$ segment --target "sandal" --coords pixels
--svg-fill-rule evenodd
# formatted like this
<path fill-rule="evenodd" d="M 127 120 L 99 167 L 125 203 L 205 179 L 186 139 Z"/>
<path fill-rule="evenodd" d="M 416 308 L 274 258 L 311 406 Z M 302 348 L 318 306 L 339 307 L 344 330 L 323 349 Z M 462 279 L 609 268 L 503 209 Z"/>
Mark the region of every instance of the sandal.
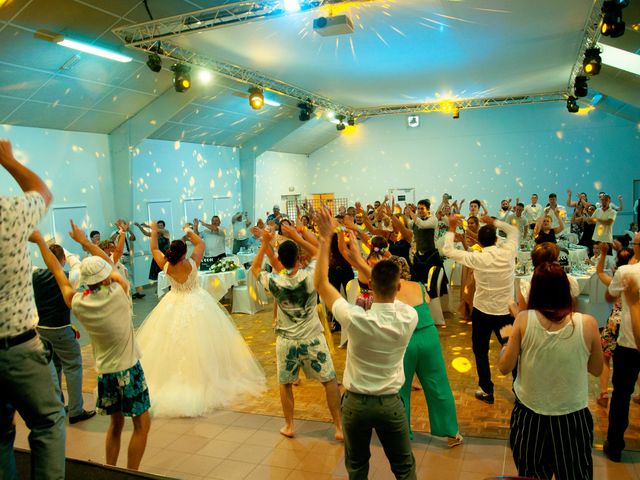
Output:
<path fill-rule="evenodd" d="M 597 400 L 597 404 L 602 407 L 606 409 L 608 407 L 609 399 L 608 392 L 602 392 Z"/>
<path fill-rule="evenodd" d="M 447 437 L 447 441 L 449 449 L 459 445 L 463 443 L 463 438 L 458 432 L 455 437 Z"/>

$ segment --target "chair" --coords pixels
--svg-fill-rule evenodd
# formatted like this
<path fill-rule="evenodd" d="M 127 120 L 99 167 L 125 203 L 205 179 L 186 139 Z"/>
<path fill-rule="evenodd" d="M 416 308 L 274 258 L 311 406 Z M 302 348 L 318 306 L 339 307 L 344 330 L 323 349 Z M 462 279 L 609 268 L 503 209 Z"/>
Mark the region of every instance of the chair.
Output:
<path fill-rule="evenodd" d="M 324 330 L 324 335 L 327 342 L 328 347 L 331 354 L 335 354 L 335 346 L 332 335 L 325 309 L 323 303 L 319 303 L 317 306 L 317 312 Z"/>
<path fill-rule="evenodd" d="M 240 268 L 236 270 L 236 277 L 238 281 L 238 285 L 233 286 L 232 291 L 232 313 L 240 313 L 253 314 L 264 309 L 264 307 L 267 303 L 265 296 L 260 296 L 260 288 L 253 276 L 249 274 L 244 269 Z"/>
<path fill-rule="evenodd" d="M 434 291 L 439 293 L 444 273 L 444 269 L 440 267 L 432 266 L 429 272 L 427 286 L 427 290 L 430 292 Z M 435 325 L 441 326 L 445 325 L 445 321 L 441 301 L 441 297 L 436 296 L 431 298 L 429 305 L 430 314 L 434 321 Z"/>
<path fill-rule="evenodd" d="M 352 279 L 347 283 L 346 288 L 346 297 L 347 301 L 351 304 L 355 304 L 358 296 L 360 292 L 359 284 L 357 279 Z"/>

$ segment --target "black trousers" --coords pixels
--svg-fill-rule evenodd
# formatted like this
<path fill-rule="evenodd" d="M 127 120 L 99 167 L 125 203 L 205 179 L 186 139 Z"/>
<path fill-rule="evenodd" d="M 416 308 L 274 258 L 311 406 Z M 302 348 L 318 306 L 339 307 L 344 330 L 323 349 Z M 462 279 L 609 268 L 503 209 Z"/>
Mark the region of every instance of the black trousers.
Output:
<path fill-rule="evenodd" d="M 512 316 L 508 314 L 504 315 L 492 315 L 484 313 L 474 307 L 472 311 L 472 345 L 475 358 L 479 385 L 485 393 L 493 394 L 494 390 L 494 385 L 491 379 L 491 374 L 488 354 L 492 332 L 495 334 L 500 344 L 504 343 L 499 331 L 505 325 L 512 324 L 514 320 Z"/>
<path fill-rule="evenodd" d="M 593 420 L 588 408 L 564 415 L 548 416 L 535 413 L 516 399 L 511 418 L 510 443 L 515 463 L 518 469 L 518 475 L 529 478 L 551 479 L 554 474 L 557 480 L 579 479 L 593 479 L 593 463 L 591 451 L 593 440 Z"/>
<path fill-rule="evenodd" d="M 621 452 L 625 446 L 624 435 L 629 423 L 629 405 L 640 370 L 640 352 L 637 350 L 617 345 L 613 357 L 613 375 L 612 379 L 613 387 L 613 392 L 610 403 L 609 414 L 608 431 L 607 435 L 608 447 L 611 452 Z"/>
<path fill-rule="evenodd" d="M 328 279 L 331 285 L 335 288 L 339 293 L 342 286 L 346 294 L 346 286 L 349 281 L 354 279 L 354 274 L 353 269 L 349 266 L 340 266 L 330 266 L 328 270 Z"/>

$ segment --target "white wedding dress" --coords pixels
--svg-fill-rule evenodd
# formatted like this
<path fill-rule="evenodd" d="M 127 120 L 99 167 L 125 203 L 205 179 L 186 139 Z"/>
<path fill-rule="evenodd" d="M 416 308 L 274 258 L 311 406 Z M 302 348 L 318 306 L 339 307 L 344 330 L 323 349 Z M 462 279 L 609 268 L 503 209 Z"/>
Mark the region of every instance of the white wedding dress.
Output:
<path fill-rule="evenodd" d="M 186 281 L 181 284 L 167 274 L 171 289 L 148 316 L 137 332 L 137 340 L 142 351 L 141 361 L 149 390 L 152 414 L 157 417 L 190 417 L 199 416 L 214 409 L 235 404 L 243 395 L 257 395 L 264 391 L 266 382 L 263 370 L 235 326 L 232 318 L 214 298 L 198 284 L 197 267 L 193 260 L 189 259 L 192 269 Z"/>

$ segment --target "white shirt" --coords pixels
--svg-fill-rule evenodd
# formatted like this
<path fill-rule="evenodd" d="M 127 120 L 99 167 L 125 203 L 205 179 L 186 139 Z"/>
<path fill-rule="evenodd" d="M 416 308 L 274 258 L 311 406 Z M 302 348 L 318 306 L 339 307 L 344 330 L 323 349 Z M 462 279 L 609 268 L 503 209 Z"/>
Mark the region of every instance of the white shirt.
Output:
<path fill-rule="evenodd" d="M 225 253 L 225 235 L 223 230 L 220 226 L 217 233 L 207 229 L 203 234 L 203 238 L 205 245 L 205 256 L 210 257 L 217 256 L 221 255 Z"/>
<path fill-rule="evenodd" d="M 549 208 L 548 214 L 552 220 L 551 228 L 554 229 L 559 226 L 559 222 L 558 217 L 553 209 Z M 567 219 L 566 210 L 564 206 L 557 205 L 558 213 L 563 220 L 566 229 Z"/>
<path fill-rule="evenodd" d="M 521 350 L 518 363 L 518 372 L 514 385 L 514 390 L 518 399 L 527 407 L 539 414 L 548 416 L 565 415 L 586 408 L 588 404 L 588 372 L 587 368 L 590 352 L 586 345 L 583 330 L 583 316 L 579 313 L 574 313 L 571 320 L 562 329 L 555 331 L 548 331 L 543 327 L 534 310 L 529 310 L 525 332 L 521 342 Z M 550 386 L 554 387 L 550 395 Z"/>
<path fill-rule="evenodd" d="M 620 266 L 615 273 L 611 283 L 608 288 L 610 294 L 614 296 L 621 296 L 622 302 L 622 315 L 617 343 L 621 346 L 634 349 L 638 348 L 633 335 L 632 326 L 629 309 L 627 305 L 625 295 L 623 294 L 624 288 L 623 279 L 628 275 L 635 276 L 640 282 L 640 263 L 637 264 Z"/>
<path fill-rule="evenodd" d="M 596 242 L 600 242 L 613 243 L 613 238 L 612 229 L 616 219 L 617 213 L 611 205 L 605 212 L 602 208 L 597 208 L 595 212 L 593 213 L 592 218 L 603 220 L 607 220 L 611 219 L 614 221 L 609 225 L 598 222 L 596 222 L 593 235 L 592 240 Z"/>
<path fill-rule="evenodd" d="M 474 275 L 476 283 L 476 289 L 473 302 L 474 307 L 486 314 L 493 315 L 504 315 L 509 313 L 508 305 L 513 299 L 515 258 L 518 247 L 519 236 L 516 228 L 504 222 L 496 220 L 493 225 L 507 234 L 507 239 L 492 246 L 486 247 L 480 252 L 473 251 L 469 252 L 455 249 L 454 244 L 454 233 L 448 232 L 445 236 L 445 242 L 442 250 L 444 255 L 474 270 Z"/>
<path fill-rule="evenodd" d="M 523 211 L 523 214 L 527 220 L 527 223 L 530 224 L 536 223 L 537 220 L 542 216 L 543 212 L 543 207 L 539 204 L 534 205 L 530 204 L 526 205 Z"/>
<path fill-rule="evenodd" d="M 509 224 L 517 228 L 521 237 L 527 236 L 528 228 L 528 222 L 523 212 L 520 216 L 515 215 L 517 214 L 513 212 L 508 215 L 504 221 Z"/>
<path fill-rule="evenodd" d="M 344 371 L 343 382 L 346 389 L 351 392 L 370 395 L 382 395 L 397 394 L 405 381 L 403 362 L 404 353 L 418 321 L 416 309 L 398 301 L 391 303 L 373 303 L 371 309 L 367 311 L 356 305 L 351 305 L 341 297 L 333 305 L 332 311 L 335 318 L 340 324 L 348 339 L 346 366 Z"/>
<path fill-rule="evenodd" d="M 2 244 L 0 251 L 0 338 L 12 337 L 31 329 L 35 328 L 38 320 L 37 310 L 34 301 L 32 283 L 32 267 L 27 244 L 28 238 L 46 211 L 45 201 L 39 192 L 31 191 L 24 195 L 13 197 L 0 196 L 0 237 Z"/>
<path fill-rule="evenodd" d="M 234 235 L 234 240 L 244 240 L 248 238 L 249 234 L 248 226 L 247 224 L 248 222 L 243 219 L 235 221 L 236 220 L 232 219 L 232 223 Z"/>

